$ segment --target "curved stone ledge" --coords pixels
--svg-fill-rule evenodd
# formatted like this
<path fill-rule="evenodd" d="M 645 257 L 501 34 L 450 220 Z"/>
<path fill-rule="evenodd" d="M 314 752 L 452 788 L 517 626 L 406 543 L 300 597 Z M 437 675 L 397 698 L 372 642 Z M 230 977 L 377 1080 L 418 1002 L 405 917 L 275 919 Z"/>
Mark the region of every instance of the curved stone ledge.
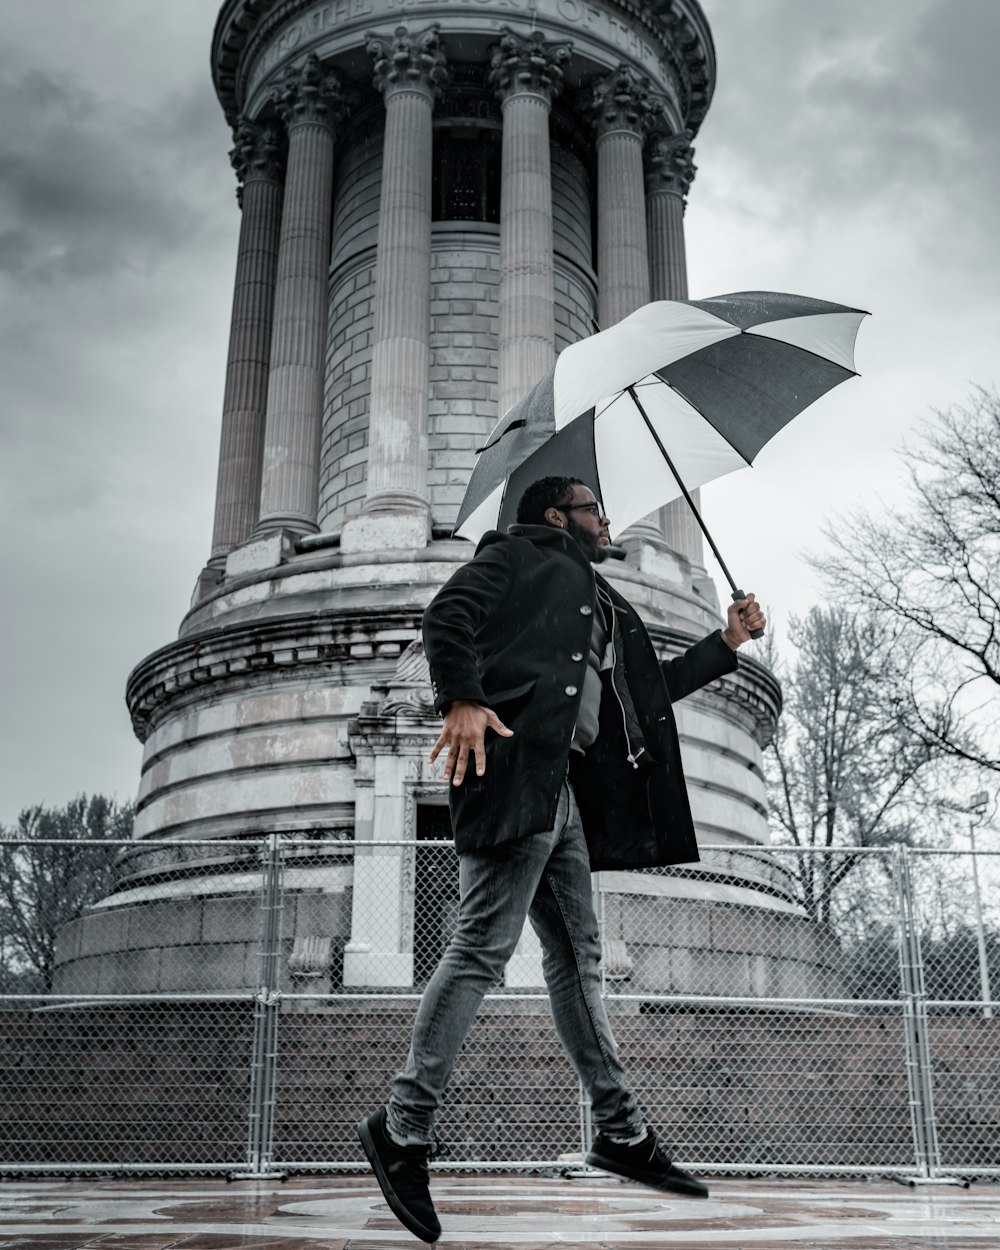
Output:
<path fill-rule="evenodd" d="M 181 638 L 151 654 L 129 676 L 126 697 L 137 736 L 145 742 L 167 705 L 209 685 L 218 693 L 236 682 L 241 690 L 251 688 L 260 673 L 293 673 L 309 666 L 337 684 L 354 685 L 383 676 L 409 643 L 419 636 L 422 611 L 442 583 L 473 554 L 469 542 L 445 539 L 425 549 L 354 555 L 314 542 L 276 567 L 229 577 L 196 605 L 184 620 Z M 719 624 L 718 611 L 690 589 L 688 562 L 672 553 L 658 554 L 653 564 L 639 551 L 637 568 L 630 563 L 605 570 L 643 614 L 655 646 L 664 658 L 677 653 Z M 739 670 L 713 684 L 710 696 L 700 691 L 689 702 L 690 707 L 718 708 L 720 698 L 732 706 L 741 728 L 749 726 L 761 749 L 769 743 L 781 704 L 780 686 L 769 672 L 742 650 Z M 677 565 L 669 582 L 660 575 Z M 379 587 L 384 588 L 386 603 L 379 603 Z"/>
<path fill-rule="evenodd" d="M 138 809 L 134 825 L 134 836 L 175 836 L 180 833 L 193 836 L 213 836 L 216 819 L 241 816 L 250 831 L 258 831 L 262 818 L 279 819 L 290 810 L 295 810 L 300 820 L 321 825 L 328 823 L 330 813 L 354 797 L 354 772 L 346 763 L 336 767 L 323 760 L 307 760 L 286 765 L 197 776 L 188 782 L 154 791 Z"/>
<path fill-rule="evenodd" d="M 143 764 L 143 773 L 154 768 L 175 752 L 190 750 L 199 744 L 242 734 L 270 729 L 274 730 L 308 721 L 324 720 L 334 722 L 357 715 L 365 692 L 355 686 L 325 682 L 321 685 L 305 685 L 296 689 L 283 684 L 271 689 L 240 689 L 223 692 L 209 703 L 193 705 L 186 714 L 174 716 L 160 724 L 147 738 Z"/>
<path fill-rule="evenodd" d="M 389 668 L 419 632 L 419 612 L 380 612 L 376 609 L 365 612 L 330 613 L 257 621 L 250 625 L 237 625 L 171 643 L 148 656 L 133 671 L 127 682 L 126 699 L 137 736 L 144 742 L 168 706 L 191 693 L 210 686 L 217 692 L 234 681 L 245 685 L 260 674 L 292 673 L 307 668 L 335 677 L 337 666 L 350 664 L 357 679 Z"/>

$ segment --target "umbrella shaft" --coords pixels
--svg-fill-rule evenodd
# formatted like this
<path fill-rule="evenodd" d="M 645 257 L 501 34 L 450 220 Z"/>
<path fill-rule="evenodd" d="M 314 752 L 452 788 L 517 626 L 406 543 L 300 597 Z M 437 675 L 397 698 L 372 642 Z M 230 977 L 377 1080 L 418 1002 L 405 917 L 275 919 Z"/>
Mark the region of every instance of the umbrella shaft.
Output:
<path fill-rule="evenodd" d="M 703 520 L 695 503 L 641 403 L 633 386 L 629 386 L 627 390 L 636 406 L 659 450 L 675 479 L 695 519 L 702 531 L 733 593 L 734 600 L 745 597 L 737 588 L 735 581 L 731 574 Z"/>

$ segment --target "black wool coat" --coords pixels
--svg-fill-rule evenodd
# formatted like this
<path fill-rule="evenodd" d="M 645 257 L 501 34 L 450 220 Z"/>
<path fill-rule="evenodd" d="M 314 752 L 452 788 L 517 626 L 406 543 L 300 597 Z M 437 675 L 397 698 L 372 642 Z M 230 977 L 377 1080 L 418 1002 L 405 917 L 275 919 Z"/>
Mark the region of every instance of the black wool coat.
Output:
<path fill-rule="evenodd" d="M 477 777 L 472 760 L 460 787 L 448 786 L 455 845 L 459 853 L 499 845 L 551 828 L 568 763 L 594 870 L 640 868 L 695 861 L 699 859 L 671 703 L 739 666 L 735 654 L 717 631 L 672 660 L 660 662 L 638 614 L 595 570 L 567 532 L 550 526 L 522 526 L 484 536 L 474 557 L 443 586 L 423 615 L 423 640 L 438 712 L 457 700 L 471 700 L 492 708 L 514 735 L 508 739 L 486 730 L 486 775 Z M 621 705 L 608 672 L 603 675 L 598 737 L 584 755 L 570 750 L 583 688 L 599 583 L 614 606 L 624 661 L 624 673 L 646 749 L 636 767 L 629 759 Z"/>

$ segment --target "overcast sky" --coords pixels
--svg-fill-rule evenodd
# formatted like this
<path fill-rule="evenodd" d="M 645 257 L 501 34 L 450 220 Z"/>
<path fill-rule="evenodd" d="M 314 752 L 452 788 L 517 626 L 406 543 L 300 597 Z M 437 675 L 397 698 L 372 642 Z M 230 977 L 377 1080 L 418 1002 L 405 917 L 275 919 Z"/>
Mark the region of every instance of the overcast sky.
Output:
<path fill-rule="evenodd" d="M 238 221 L 227 131 L 211 88 L 208 61 L 216 4 L 209 0 L 0 0 L 0 586 L 3 634 L 0 679 L 0 822 L 32 802 L 63 803 L 81 790 L 132 797 L 141 760 L 122 699 L 126 677 L 136 661 L 173 638 L 209 548 L 223 379 Z M 790 290 L 869 309 L 857 350 L 862 377 L 837 388 L 778 436 L 753 468 L 705 490 L 706 512 L 731 569 L 781 620 L 810 606 L 819 594 L 799 553 L 822 548 L 821 527 L 839 511 L 897 498 L 900 478 L 896 449 L 933 410 L 965 398 L 973 383 L 996 384 L 1000 336 L 996 47 L 1000 47 L 1000 3 L 977 0 L 704 0 L 718 52 L 718 90 L 696 144 L 697 175 L 687 213 L 689 280 L 693 298 L 744 289 Z"/>

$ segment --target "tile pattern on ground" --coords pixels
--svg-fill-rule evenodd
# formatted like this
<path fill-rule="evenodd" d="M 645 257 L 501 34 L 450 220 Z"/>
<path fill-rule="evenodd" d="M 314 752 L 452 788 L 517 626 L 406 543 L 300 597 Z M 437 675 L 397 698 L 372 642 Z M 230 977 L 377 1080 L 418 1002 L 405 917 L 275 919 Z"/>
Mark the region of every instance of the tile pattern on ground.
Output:
<path fill-rule="evenodd" d="M 709 1201 L 686 1200 L 597 1177 L 451 1176 L 436 1174 L 431 1183 L 444 1230 L 440 1245 L 455 1250 L 551 1250 L 619 1250 L 652 1246 L 684 1250 L 997 1250 L 1000 1221 L 1000 1185 L 981 1183 L 968 1190 L 952 1187 L 907 1188 L 890 1182 L 725 1179 L 714 1181 Z M 0 1250 L 388 1250 L 420 1244 L 395 1221 L 369 1177 L 319 1176 L 277 1181 L 168 1180 L 0 1182 Z"/>

